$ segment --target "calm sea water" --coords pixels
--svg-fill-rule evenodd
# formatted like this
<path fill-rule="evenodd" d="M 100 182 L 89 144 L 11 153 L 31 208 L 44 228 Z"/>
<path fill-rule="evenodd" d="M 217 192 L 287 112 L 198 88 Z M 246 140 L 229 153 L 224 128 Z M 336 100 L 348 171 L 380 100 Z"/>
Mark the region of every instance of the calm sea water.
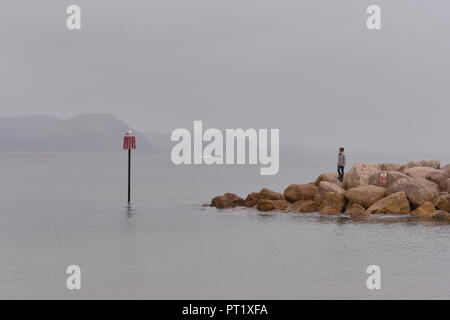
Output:
<path fill-rule="evenodd" d="M 165 158 L 136 155 L 133 165 L 133 204 L 129 208 L 126 203 L 126 155 L 54 154 L 29 154 L 9 153 L 0 155 L 0 298 L 50 298 L 73 299 L 89 298 L 204 299 L 311 299 L 450 298 L 450 224 L 421 222 L 405 217 L 396 218 L 388 216 L 367 222 L 355 222 L 343 217 L 327 217 L 316 214 L 285 214 L 262 215 L 252 209 L 219 210 L 201 206 L 214 196 L 226 192 L 233 192 L 244 195 L 265 186 L 281 192 L 288 184 L 312 182 L 318 174 L 335 170 L 335 156 L 323 156 L 288 158 L 282 160 L 279 174 L 273 177 L 262 177 L 255 166 L 174 166 Z M 66 267 L 73 264 L 80 265 L 82 273 L 82 290 L 66 290 Z M 366 267 L 373 264 L 381 266 L 381 290 L 367 290 L 366 285 Z M 365 156 L 357 159 L 372 162 L 406 162 L 415 158 Z M 442 162 L 449 163 L 450 159 L 441 157 Z"/>

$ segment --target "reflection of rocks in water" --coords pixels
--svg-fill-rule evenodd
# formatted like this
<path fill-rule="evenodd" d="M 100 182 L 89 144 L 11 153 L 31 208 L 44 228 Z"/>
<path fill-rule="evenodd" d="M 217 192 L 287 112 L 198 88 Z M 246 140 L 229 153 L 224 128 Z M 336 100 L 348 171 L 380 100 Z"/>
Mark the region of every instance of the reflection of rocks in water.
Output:
<path fill-rule="evenodd" d="M 366 223 L 378 223 L 387 224 L 402 223 L 413 224 L 418 221 L 417 220 L 417 219 L 408 215 L 403 216 L 395 215 L 372 215 L 368 220 L 367 218 Z"/>
<path fill-rule="evenodd" d="M 255 215 L 258 220 L 265 221 L 275 219 L 277 218 L 278 214 L 275 213 L 277 212 L 272 212 L 268 211 L 270 212 L 257 212 Z"/>
<path fill-rule="evenodd" d="M 395 224 L 412 225 L 410 226 L 417 225 L 433 226 L 440 225 L 450 225 L 450 213 L 439 211 L 437 211 L 436 215 L 431 218 L 414 217 L 408 214 L 375 214 L 371 215 L 366 219 L 353 219 L 349 214 L 331 215 L 324 215 L 317 212 L 313 213 L 280 213 L 280 212 L 269 215 L 272 217 L 283 215 L 288 215 L 290 219 L 300 222 L 306 220 L 315 221 L 319 223 L 349 224 L 383 224 L 388 225 Z M 266 217 L 270 212 L 265 212 Z"/>
<path fill-rule="evenodd" d="M 353 221 L 350 216 L 342 215 L 328 215 L 318 214 L 318 216 L 316 218 L 317 221 L 321 223 L 328 223 L 332 222 L 335 223 L 342 224 L 350 222 L 354 222 Z"/>
<path fill-rule="evenodd" d="M 355 224 L 355 223 L 360 224 L 407 224 L 414 225 L 421 224 L 425 223 L 429 225 L 442 225 L 443 223 L 450 224 L 450 219 L 444 222 L 444 220 L 428 219 L 423 219 L 415 217 L 408 215 L 396 215 L 382 214 L 372 215 L 366 219 L 360 220 L 356 220 L 347 215 L 336 215 L 332 216 L 328 215 L 321 215 L 317 213 L 316 216 L 316 221 L 329 223 L 332 222 L 340 224 L 350 223 Z"/>

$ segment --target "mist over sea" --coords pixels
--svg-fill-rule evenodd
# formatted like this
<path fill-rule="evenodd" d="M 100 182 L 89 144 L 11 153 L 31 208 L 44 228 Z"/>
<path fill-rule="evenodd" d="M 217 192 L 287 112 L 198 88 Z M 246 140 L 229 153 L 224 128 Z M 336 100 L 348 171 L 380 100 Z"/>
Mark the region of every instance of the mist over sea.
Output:
<path fill-rule="evenodd" d="M 0 153 L 0 298 L 50 298 L 73 299 L 93 298 L 200 299 L 348 299 L 368 299 L 419 298 L 450 299 L 448 287 L 450 280 L 450 224 L 434 222 L 421 222 L 405 216 L 384 216 L 372 221 L 356 222 L 344 217 L 283 213 L 261 214 L 254 209 L 237 208 L 224 210 L 203 206 L 214 196 L 231 191 L 242 196 L 265 187 L 281 192 L 288 184 L 313 182 L 321 172 L 335 171 L 336 155 L 281 157 L 279 174 L 272 176 L 259 176 L 259 166 L 241 165 L 208 166 L 204 165 L 174 166 L 168 158 L 137 154 L 133 156 L 132 206 L 126 204 L 127 162 L 126 154 L 40 153 Z M 450 157 L 435 156 L 407 157 L 383 155 L 373 156 L 359 156 L 348 152 L 348 168 L 356 161 L 405 163 L 409 161 L 432 158 L 441 160 L 443 164 L 450 163 Z M 66 267 L 73 264 L 81 266 L 82 290 L 66 290 Z M 381 290 L 368 290 L 366 286 L 366 267 L 373 264 L 381 266 Z"/>

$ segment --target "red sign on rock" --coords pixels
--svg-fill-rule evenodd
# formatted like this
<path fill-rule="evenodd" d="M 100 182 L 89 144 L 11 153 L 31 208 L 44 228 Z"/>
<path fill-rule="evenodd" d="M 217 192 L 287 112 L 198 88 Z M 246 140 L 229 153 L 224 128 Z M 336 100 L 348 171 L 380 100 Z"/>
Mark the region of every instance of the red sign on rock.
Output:
<path fill-rule="evenodd" d="M 388 176 L 386 172 L 382 172 L 379 177 L 379 182 L 385 184 L 388 182 Z"/>

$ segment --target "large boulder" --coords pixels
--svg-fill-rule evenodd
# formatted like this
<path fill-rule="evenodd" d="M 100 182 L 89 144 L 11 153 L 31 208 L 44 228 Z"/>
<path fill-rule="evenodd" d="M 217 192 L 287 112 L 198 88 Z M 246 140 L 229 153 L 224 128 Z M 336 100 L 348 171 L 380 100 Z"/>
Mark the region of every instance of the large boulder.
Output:
<path fill-rule="evenodd" d="M 405 178 L 409 177 L 405 174 L 395 171 L 381 171 L 372 175 L 369 180 L 369 185 L 373 185 L 386 188 L 400 178 Z"/>
<path fill-rule="evenodd" d="M 237 206 L 238 205 L 242 205 L 244 204 L 244 200 L 240 197 L 233 193 L 226 193 L 223 195 L 214 197 L 211 202 L 211 206 L 213 206 L 221 209 L 228 208 L 232 208 Z"/>
<path fill-rule="evenodd" d="M 426 176 L 432 173 L 437 173 L 441 172 L 437 169 L 430 167 L 414 167 L 404 171 L 405 174 L 411 177 L 415 178 L 419 177 L 422 178 L 426 178 Z"/>
<path fill-rule="evenodd" d="M 258 211 L 263 211 L 282 210 L 286 210 L 291 204 L 291 203 L 285 200 L 278 200 L 260 199 L 259 201 L 258 199 L 257 207 L 256 207 Z"/>
<path fill-rule="evenodd" d="M 428 173 L 424 178 L 428 180 L 435 183 L 439 188 L 442 191 L 446 191 L 447 193 L 448 188 L 448 184 L 450 177 L 450 172 L 448 172 L 444 170 L 438 170 L 434 169 L 434 171 Z"/>
<path fill-rule="evenodd" d="M 331 193 L 344 194 L 345 192 L 345 191 L 342 187 L 331 182 L 328 182 L 324 181 L 319 184 L 318 191 L 317 189 L 318 194 Z"/>
<path fill-rule="evenodd" d="M 316 180 L 314 184 L 314 185 L 318 187 L 321 181 L 331 182 L 340 185 L 341 185 L 341 183 L 338 178 L 338 173 L 336 172 L 331 172 L 327 173 L 324 173 L 320 175 L 319 176 Z"/>
<path fill-rule="evenodd" d="M 315 205 L 313 200 L 300 200 L 295 202 L 288 207 L 287 206 L 286 212 L 295 213 L 300 213 L 317 212 L 318 210 L 316 206 Z"/>
<path fill-rule="evenodd" d="M 425 167 L 433 167 L 431 168 L 439 169 L 441 164 L 439 160 L 423 160 L 419 162 L 420 166 Z"/>
<path fill-rule="evenodd" d="M 391 163 L 385 163 L 381 164 L 381 171 L 395 172 L 399 171 L 402 166 L 401 164 Z"/>
<path fill-rule="evenodd" d="M 341 213 L 344 208 L 346 203 L 344 195 L 345 191 L 342 187 L 331 182 L 322 181 L 319 185 L 317 193 L 314 200 L 314 204 L 321 214 L 337 214 Z"/>
<path fill-rule="evenodd" d="M 423 178 L 400 178 L 387 188 L 387 193 L 388 195 L 402 191 L 406 196 L 415 209 L 426 202 L 436 203 L 435 202 L 439 195 L 439 190 L 438 186 L 434 183 Z"/>
<path fill-rule="evenodd" d="M 267 188 L 264 188 L 259 191 L 259 196 L 258 194 L 259 199 L 276 200 L 283 200 L 284 198 L 282 194 L 271 190 Z"/>
<path fill-rule="evenodd" d="M 419 167 L 421 166 L 419 162 L 417 161 L 412 161 L 410 162 L 405 165 L 401 166 L 399 170 L 397 171 L 404 172 L 409 169 L 415 167 Z"/>
<path fill-rule="evenodd" d="M 436 214 L 436 210 L 434 206 L 431 202 L 426 202 L 412 212 L 411 213 L 412 216 L 416 216 L 422 218 L 429 218 Z"/>
<path fill-rule="evenodd" d="M 441 169 L 449 173 L 450 173 L 450 164 L 448 164 L 443 167 Z"/>
<path fill-rule="evenodd" d="M 442 193 L 438 198 L 436 202 L 436 208 L 443 211 L 450 212 L 450 194 L 448 193 Z"/>
<path fill-rule="evenodd" d="M 370 164 L 361 162 L 356 164 L 345 174 L 344 179 L 344 188 L 349 189 L 354 188 L 360 186 L 368 185 L 371 176 L 381 170 L 381 165 L 377 164 Z"/>
<path fill-rule="evenodd" d="M 390 195 L 378 201 L 368 208 L 365 213 L 368 214 L 403 214 L 410 213 L 411 209 L 410 204 L 404 192 L 398 192 Z"/>
<path fill-rule="evenodd" d="M 350 204 L 353 203 L 357 203 L 366 208 L 370 207 L 373 204 L 384 197 L 386 192 L 386 188 L 376 186 L 372 185 L 364 185 L 366 186 L 361 186 L 353 188 L 347 190 L 344 195 L 347 200 Z"/>
<path fill-rule="evenodd" d="M 345 213 L 345 214 L 349 214 L 353 219 L 363 219 L 368 217 L 370 215 L 365 213 L 366 209 L 364 207 L 357 203 L 352 203 L 346 208 Z"/>
<path fill-rule="evenodd" d="M 287 187 L 284 191 L 284 195 L 285 199 L 292 203 L 302 200 L 314 200 L 315 197 L 318 189 L 318 187 L 311 183 L 309 184 L 292 184 Z"/>
<path fill-rule="evenodd" d="M 322 214 L 338 214 L 342 212 L 346 204 L 345 199 L 342 194 L 333 194 L 329 193 L 322 196 L 321 205 L 320 203 L 319 209 L 319 213 Z"/>
<path fill-rule="evenodd" d="M 450 179 L 448 179 L 447 182 L 447 187 L 445 191 L 448 193 L 450 193 Z"/>
<path fill-rule="evenodd" d="M 440 167 L 440 161 L 438 160 L 424 160 L 420 161 L 412 161 L 407 164 L 403 166 L 399 169 L 400 172 L 404 172 L 409 169 L 411 168 L 418 167 L 428 167 L 436 169 L 439 169 Z"/>
<path fill-rule="evenodd" d="M 250 207 L 254 207 L 257 203 L 259 199 L 259 193 L 255 192 L 251 192 L 253 193 L 248 194 L 244 202 L 244 206 Z"/>
<path fill-rule="evenodd" d="M 319 189 L 318 187 L 317 191 L 319 194 L 328 193 L 336 193 L 343 194 L 345 193 L 345 189 L 338 185 L 334 183 L 325 181 L 323 181 L 319 184 Z"/>

